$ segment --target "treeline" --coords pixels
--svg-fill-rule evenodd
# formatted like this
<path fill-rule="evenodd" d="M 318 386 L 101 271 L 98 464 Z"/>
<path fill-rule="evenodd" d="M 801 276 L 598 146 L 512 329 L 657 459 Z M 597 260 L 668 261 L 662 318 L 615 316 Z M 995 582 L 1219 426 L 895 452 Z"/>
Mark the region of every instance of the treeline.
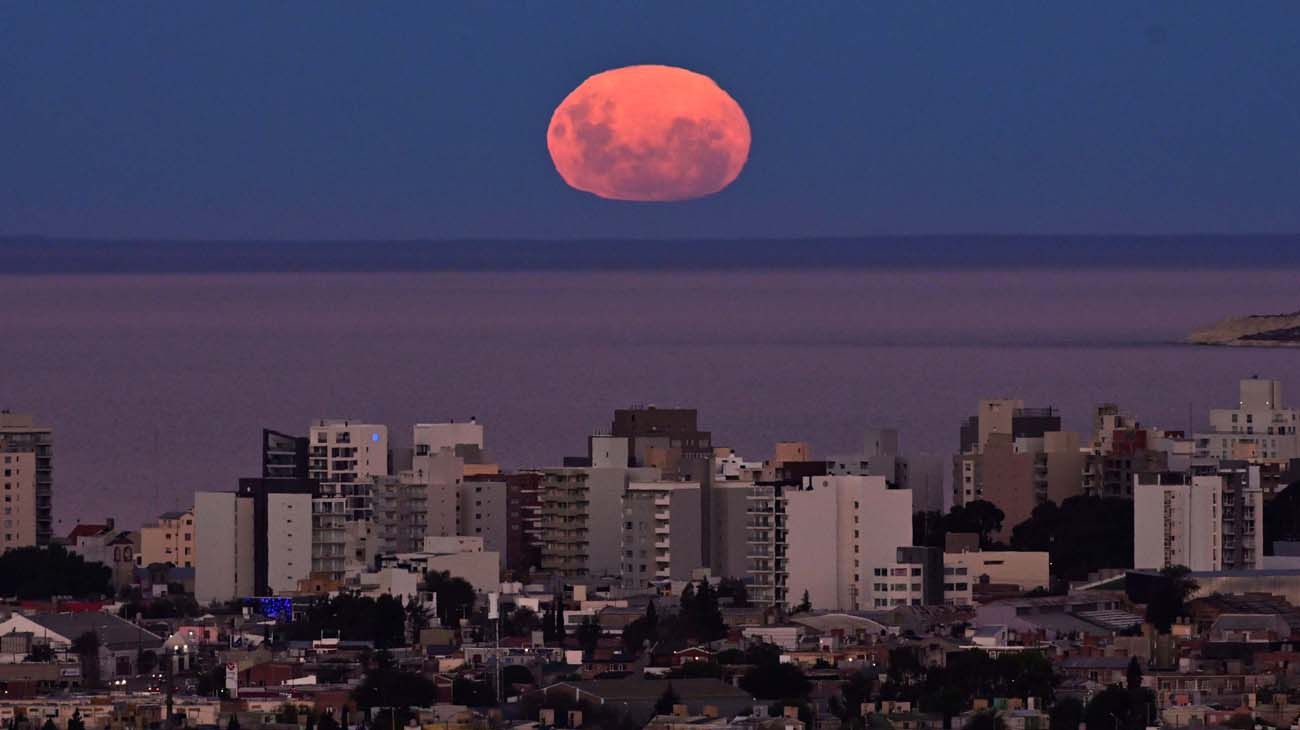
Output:
<path fill-rule="evenodd" d="M 61 544 L 45 547 L 22 547 L 9 550 L 0 555 L 0 597 L 15 597 L 26 600 L 48 599 L 54 596 L 70 596 L 78 598 L 95 598 L 112 595 L 110 568 L 98 562 L 87 562 L 82 556 L 69 552 Z"/>
<path fill-rule="evenodd" d="M 1134 541 L 1134 510 L 1132 500 L 1114 497 L 1076 496 L 1064 500 L 1060 505 L 1047 501 L 1037 506 L 1028 519 L 1013 527 L 1009 545 L 994 540 L 993 536 L 1003 530 L 1004 513 L 992 503 L 980 500 L 956 506 L 946 515 L 935 512 L 924 512 L 914 515 L 914 540 L 917 545 L 942 547 L 947 533 L 976 533 L 983 548 L 1048 552 L 1050 557 L 1051 574 L 1058 584 L 1086 579 L 1090 573 L 1103 569 L 1132 568 Z"/>

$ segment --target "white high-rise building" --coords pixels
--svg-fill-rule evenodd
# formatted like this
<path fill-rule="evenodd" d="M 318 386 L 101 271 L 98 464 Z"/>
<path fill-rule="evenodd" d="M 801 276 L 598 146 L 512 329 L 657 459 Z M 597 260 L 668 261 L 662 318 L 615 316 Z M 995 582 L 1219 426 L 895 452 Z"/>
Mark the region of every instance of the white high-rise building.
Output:
<path fill-rule="evenodd" d="M 254 507 L 252 498 L 239 496 L 234 492 L 201 492 L 195 493 L 195 598 L 201 604 L 237 599 L 254 594 Z"/>
<path fill-rule="evenodd" d="M 1134 502 L 1134 567 L 1138 569 L 1160 569 L 1173 566 L 1184 566 L 1194 571 L 1216 571 L 1222 569 L 1223 536 L 1222 531 L 1223 481 L 1219 476 L 1188 476 L 1180 474 L 1157 474 L 1145 477 L 1135 477 Z M 1143 482 L 1143 478 L 1155 480 Z"/>
<path fill-rule="evenodd" d="M 443 449 L 453 449 L 457 446 L 472 445 L 482 449 L 484 445 L 484 426 L 472 418 L 467 422 L 422 423 L 413 425 L 413 443 L 416 456 L 435 454 Z"/>
<path fill-rule="evenodd" d="M 343 514 L 354 520 L 368 519 L 371 514 L 371 485 L 373 478 L 388 475 L 388 428 L 384 425 L 359 423 L 346 419 L 320 419 L 310 425 L 309 477 L 319 481 L 321 498 L 332 498 L 341 501 Z"/>
<path fill-rule="evenodd" d="M 1213 409 L 1210 413 L 1210 432 L 1195 434 L 1196 457 L 1224 460 L 1242 460 L 1258 464 L 1268 463 L 1284 465 L 1294 458 L 1300 458 L 1300 411 L 1283 407 L 1281 381 L 1255 378 L 1240 380 L 1238 408 L 1232 409 Z"/>
<path fill-rule="evenodd" d="M 298 589 L 298 581 L 310 577 L 313 565 L 313 533 L 312 496 L 307 493 L 282 493 L 272 492 L 267 494 L 267 582 L 272 594 L 292 593 Z"/>
<path fill-rule="evenodd" d="M 874 577 L 898 563 L 898 548 L 912 545 L 912 495 L 909 489 L 889 489 L 884 476 L 844 476 L 806 477 L 802 486 L 784 490 L 784 549 L 778 544 L 774 548 L 785 555 L 784 592 L 787 603 L 798 603 L 806 590 L 814 608 L 832 610 L 861 610 L 875 607 Z"/>

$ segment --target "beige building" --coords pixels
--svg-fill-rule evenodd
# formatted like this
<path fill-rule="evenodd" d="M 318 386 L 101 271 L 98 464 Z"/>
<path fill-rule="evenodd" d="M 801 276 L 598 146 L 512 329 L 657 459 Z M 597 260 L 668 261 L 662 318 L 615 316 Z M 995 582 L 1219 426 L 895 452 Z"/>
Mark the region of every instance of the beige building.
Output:
<path fill-rule="evenodd" d="M 345 419 L 320 419 L 311 424 L 309 436 L 309 477 L 319 482 L 321 496 L 338 498 L 344 500 L 344 513 L 351 519 L 368 519 L 371 511 L 371 483 L 373 478 L 388 475 L 388 429 L 386 425 L 359 423 Z"/>
<path fill-rule="evenodd" d="M 195 550 L 194 509 L 169 512 L 160 515 L 155 524 L 143 527 L 140 531 L 140 550 L 137 556 L 137 565 L 146 566 L 156 563 L 170 563 L 178 567 L 193 567 Z"/>
<path fill-rule="evenodd" d="M 34 507 L 35 511 L 34 544 L 48 545 L 52 537 L 53 459 L 53 437 L 51 428 L 37 425 L 32 415 L 0 410 L 0 453 L 8 454 L 29 453 L 34 456 L 34 465 L 24 472 L 24 480 L 27 473 L 34 471 Z M 19 521 L 10 515 L 12 535 L 19 535 Z M 10 482 L 17 490 L 17 481 L 11 474 Z M 26 526 L 22 526 L 22 534 L 27 535 Z M 24 505 L 24 514 L 28 508 Z"/>
<path fill-rule="evenodd" d="M 1012 551 L 973 551 L 947 552 L 943 555 L 944 577 L 944 602 L 948 605 L 972 605 L 974 588 L 979 584 L 1013 585 L 1022 591 L 1029 591 L 1039 588 L 1048 588 L 1050 583 L 1050 560 L 1048 552 Z"/>
<path fill-rule="evenodd" d="M 15 548 L 37 545 L 36 481 L 36 455 L 31 452 L 16 451 L 12 452 L 0 450 L 0 491 L 3 508 L 0 517 L 0 553 Z"/>
<path fill-rule="evenodd" d="M 912 544 L 912 496 L 910 490 L 889 488 L 883 476 L 824 476 L 805 478 L 803 486 L 785 490 L 785 515 L 784 546 L 778 544 L 776 552 L 785 554 L 786 603 L 798 603 L 806 590 L 814 608 L 828 610 L 862 610 L 877 607 L 879 577 L 888 576 L 890 567 L 898 563 L 898 549 Z"/>
<path fill-rule="evenodd" d="M 1257 464 L 1271 464 L 1286 465 L 1290 459 L 1300 457 L 1300 411 L 1283 407 L 1281 381 L 1255 378 L 1240 380 L 1238 407 L 1233 409 L 1213 409 L 1210 413 L 1210 432 L 1195 434 L 1196 457 L 1226 460 L 1242 460 Z"/>

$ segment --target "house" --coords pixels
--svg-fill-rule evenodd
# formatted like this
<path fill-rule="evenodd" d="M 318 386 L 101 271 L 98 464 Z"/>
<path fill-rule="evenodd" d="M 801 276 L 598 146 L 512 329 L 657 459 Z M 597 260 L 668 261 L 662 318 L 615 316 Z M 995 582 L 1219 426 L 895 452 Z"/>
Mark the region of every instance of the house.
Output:
<path fill-rule="evenodd" d="M 0 635 L 25 632 L 31 633 L 36 644 L 48 644 L 56 653 L 73 654 L 72 646 L 83 634 L 94 633 L 99 641 L 99 671 L 102 678 L 132 676 L 138 673 L 138 661 L 147 654 L 153 654 L 146 661 L 156 657 L 163 644 L 161 637 L 123 619 L 101 612 L 83 612 L 79 613 L 38 614 L 27 615 L 14 614 L 0 624 Z"/>

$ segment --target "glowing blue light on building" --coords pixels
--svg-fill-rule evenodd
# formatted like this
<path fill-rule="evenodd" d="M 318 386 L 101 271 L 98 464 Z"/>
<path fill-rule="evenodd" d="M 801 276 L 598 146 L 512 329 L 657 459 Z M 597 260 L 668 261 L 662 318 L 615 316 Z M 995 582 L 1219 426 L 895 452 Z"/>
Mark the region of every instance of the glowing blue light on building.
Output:
<path fill-rule="evenodd" d="M 372 442 L 379 442 L 380 440 L 380 436 L 376 431 L 374 434 L 373 432 L 371 438 Z"/>

